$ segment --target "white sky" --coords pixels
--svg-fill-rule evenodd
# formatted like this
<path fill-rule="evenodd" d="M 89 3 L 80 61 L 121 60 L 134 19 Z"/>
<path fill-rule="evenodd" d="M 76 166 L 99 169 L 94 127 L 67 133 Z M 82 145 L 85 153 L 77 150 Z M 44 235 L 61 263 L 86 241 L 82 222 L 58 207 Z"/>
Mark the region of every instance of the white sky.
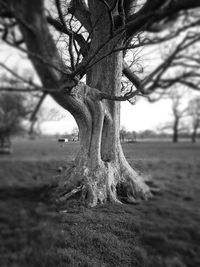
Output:
<path fill-rule="evenodd" d="M 147 129 L 152 130 L 156 130 L 159 126 L 165 124 L 163 123 L 168 122 L 172 119 L 171 112 L 171 105 L 169 100 L 159 100 L 158 102 L 151 104 L 147 100 L 140 98 L 135 105 L 131 105 L 130 103 L 126 102 L 121 104 L 121 126 L 124 126 L 127 130 L 132 131 L 142 131 Z M 71 115 L 66 111 L 58 105 L 48 96 L 43 105 L 49 108 L 56 108 L 60 111 L 64 118 L 58 121 L 50 121 L 43 123 L 41 128 L 43 133 L 50 134 L 63 134 L 67 132 L 70 133 L 76 125 L 75 121 Z M 0 58 L 0 62 L 4 62 L 7 66 L 12 67 L 20 68 L 20 71 L 22 74 L 25 68 L 28 71 L 31 65 L 24 56 L 23 60 L 16 54 L 16 50 L 5 48 L 1 45 Z M 156 60 L 156 56 L 158 56 L 158 52 L 154 54 Z M 30 69 L 30 75 L 34 74 Z M 153 52 L 150 57 L 153 58 Z"/>
<path fill-rule="evenodd" d="M 121 126 L 124 126 L 127 130 L 132 131 L 142 131 L 148 129 L 152 130 L 156 130 L 158 126 L 162 124 L 171 120 L 171 112 L 170 105 L 171 105 L 169 100 L 162 100 L 152 104 L 141 98 L 134 106 L 129 103 L 121 103 Z M 58 121 L 55 120 L 53 121 L 44 122 L 42 126 L 42 131 L 47 134 L 63 134 L 67 132 L 70 133 L 76 125 L 76 123 L 71 114 L 66 111 L 58 105 L 49 97 L 45 101 L 44 105 L 52 108 L 57 108 L 63 116 L 64 118 Z"/>

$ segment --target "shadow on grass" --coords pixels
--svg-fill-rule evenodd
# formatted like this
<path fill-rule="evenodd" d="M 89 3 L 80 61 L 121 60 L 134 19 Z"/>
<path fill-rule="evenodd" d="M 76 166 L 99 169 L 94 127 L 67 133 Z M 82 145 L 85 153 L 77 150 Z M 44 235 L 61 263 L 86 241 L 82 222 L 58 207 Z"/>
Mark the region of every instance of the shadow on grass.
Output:
<path fill-rule="evenodd" d="M 54 189 L 53 180 L 47 177 L 52 177 L 52 163 L 31 163 L 23 162 L 14 165 L 2 163 L 3 186 L 0 190 L 0 266 L 18 267 L 36 266 L 40 267 L 69 266 L 89 266 L 96 267 L 100 266 L 139 267 L 196 267 L 200 266 L 200 212 L 199 208 L 200 202 L 199 194 L 200 186 L 199 176 L 200 172 L 200 164 L 194 164 L 190 162 L 175 161 L 171 162 L 162 160 L 163 161 L 136 161 L 136 166 L 142 170 L 149 170 L 156 181 L 162 189 L 162 193 L 154 199 L 136 206 L 128 205 L 104 205 L 91 209 L 87 209 L 74 200 L 58 204 L 51 198 Z"/>
<path fill-rule="evenodd" d="M 130 216 L 130 214 L 126 213 L 121 205 L 117 206 L 106 205 L 95 209 L 88 209 L 80 205 L 74 200 L 69 201 L 63 205 L 57 205 L 51 199 L 52 191 L 55 187 L 45 186 L 31 188 L 25 188 L 11 187 L 1 189 L 0 206 L 1 211 L 0 216 L 0 227 L 1 235 L 0 242 L 1 246 L 0 265 L 3 266 L 145 266 L 146 253 L 138 244 L 137 234 L 139 230 L 137 223 L 137 216 Z"/>

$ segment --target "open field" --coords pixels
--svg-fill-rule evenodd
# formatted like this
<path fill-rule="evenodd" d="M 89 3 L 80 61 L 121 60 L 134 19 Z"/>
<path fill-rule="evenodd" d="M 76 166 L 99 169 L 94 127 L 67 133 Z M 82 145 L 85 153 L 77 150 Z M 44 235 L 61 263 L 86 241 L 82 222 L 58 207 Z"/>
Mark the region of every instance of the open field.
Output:
<path fill-rule="evenodd" d="M 96 208 L 90 209 L 77 205 L 73 200 L 63 204 L 56 204 L 52 197 L 52 191 L 55 185 L 56 167 L 63 165 L 65 161 L 70 162 L 78 150 L 78 143 L 67 143 L 62 146 L 55 140 L 40 139 L 35 141 L 25 140 L 15 140 L 14 145 L 14 153 L 10 155 L 0 156 L 0 251 L 0 266 L 40 266 L 101 266 L 176 267 L 200 267 L 200 147 L 200 143 L 196 144 L 185 143 L 173 144 L 167 142 L 124 144 L 124 151 L 130 163 L 142 172 L 153 177 L 153 179 L 161 188 L 160 194 L 148 201 L 135 206 L 131 205 L 103 205 Z"/>

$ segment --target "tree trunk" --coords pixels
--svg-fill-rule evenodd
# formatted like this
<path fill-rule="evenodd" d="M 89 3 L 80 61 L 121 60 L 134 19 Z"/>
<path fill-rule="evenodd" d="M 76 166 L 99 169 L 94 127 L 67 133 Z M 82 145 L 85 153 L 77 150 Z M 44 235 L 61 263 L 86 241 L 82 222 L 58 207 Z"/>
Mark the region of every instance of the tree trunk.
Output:
<path fill-rule="evenodd" d="M 120 95 L 121 89 L 122 65 L 122 52 L 111 54 L 112 49 L 123 42 L 123 34 L 114 38 L 109 38 L 112 34 L 110 26 L 111 22 L 105 5 L 100 1 L 92 0 L 88 1 L 91 16 L 92 28 L 89 56 L 90 60 L 86 59 L 89 65 L 86 73 L 87 79 L 87 85 L 79 84 L 76 86 L 59 54 L 48 28 L 42 0 L 28 2 L 24 0 L 16 1 L 10 0 L 14 6 L 14 10 L 22 16 L 19 19 L 20 28 L 29 51 L 32 62 L 45 88 L 74 88 L 69 91 L 52 91 L 51 95 L 56 101 L 73 115 L 79 127 L 80 150 L 73 164 L 60 178 L 60 184 L 59 189 L 63 200 L 79 192 L 82 200 L 89 206 L 94 206 L 105 201 L 118 202 L 125 201 L 134 202 L 138 199 L 146 199 L 150 194 L 149 188 L 145 183 L 142 177 L 134 170 L 130 166 L 124 157 L 119 138 L 120 116 L 120 103 L 106 100 L 101 101 L 97 96 L 99 91 L 115 95 Z M 114 4 L 114 0 L 109 0 L 110 4 Z M 26 26 L 31 24 L 31 29 Z M 104 55 L 104 59 L 98 60 Z M 104 44 L 105 40 L 109 40 Z M 35 54 L 40 56 L 35 57 Z"/>
<path fill-rule="evenodd" d="M 75 188 L 81 188 L 81 199 L 89 206 L 94 206 L 98 203 L 103 203 L 107 201 L 120 203 L 122 201 L 135 203 L 140 199 L 147 199 L 150 195 L 150 191 L 143 178 L 134 170 L 131 167 L 124 156 L 120 142 L 119 135 L 119 128 L 120 124 L 119 120 L 120 114 L 120 103 L 108 101 L 88 101 L 88 105 L 90 112 L 91 123 L 85 132 L 85 125 L 77 121 L 80 133 L 80 150 L 73 164 L 64 174 L 60 182 L 61 193 L 63 196 L 63 191 L 67 194 Z M 88 78 L 88 83 L 92 88 L 96 83 L 103 88 L 112 87 L 114 92 L 119 92 L 120 88 L 120 80 L 121 64 L 120 53 L 109 57 L 110 64 L 105 67 L 103 72 L 99 71 L 99 77 L 94 79 L 93 73 L 90 80 Z M 118 60 L 118 65 L 110 65 L 117 56 Z M 113 66 L 112 71 L 110 66 Z M 103 64 L 102 61 L 99 66 Z M 64 201 L 65 197 L 62 198 Z"/>
<path fill-rule="evenodd" d="M 173 127 L 173 132 L 172 141 L 173 143 L 177 143 L 178 141 L 178 123 L 176 120 Z"/>
<path fill-rule="evenodd" d="M 192 143 L 195 143 L 196 142 L 196 138 L 197 132 L 196 130 L 193 130 L 191 138 Z"/>
<path fill-rule="evenodd" d="M 178 136 L 177 132 L 174 132 L 173 135 L 173 143 L 177 143 L 178 141 Z"/>
<path fill-rule="evenodd" d="M 61 183 L 61 188 L 67 188 L 66 193 L 75 188 L 82 188 L 82 192 L 81 196 L 89 206 L 94 206 L 98 203 L 102 203 L 106 201 L 117 202 L 125 201 L 134 203 L 139 199 L 147 199 L 150 195 L 149 187 L 145 184 L 144 180 L 136 171 L 131 168 L 124 155 L 122 149 L 119 136 L 120 122 L 120 102 L 105 100 L 101 101 L 87 98 L 86 104 L 90 114 L 87 119 L 92 121 L 85 132 L 85 125 L 77 121 L 80 133 L 80 140 L 81 148 L 73 166 L 65 173 L 64 178 Z M 122 64 L 122 52 L 117 52 L 108 56 L 91 67 L 87 72 L 87 85 L 91 88 L 96 88 L 102 92 L 120 96 L 121 90 Z M 93 33 L 90 51 L 90 55 L 109 36 L 110 29 L 104 25 L 106 25 L 105 21 L 109 19 L 103 5 L 98 1 L 90 1 L 90 9 L 94 10 L 91 18 L 94 24 L 100 13 L 102 17 L 99 21 Z M 121 39 L 117 38 L 106 44 L 98 56 L 109 54 L 113 46 L 120 45 Z M 91 64 L 95 62 L 95 55 Z"/>

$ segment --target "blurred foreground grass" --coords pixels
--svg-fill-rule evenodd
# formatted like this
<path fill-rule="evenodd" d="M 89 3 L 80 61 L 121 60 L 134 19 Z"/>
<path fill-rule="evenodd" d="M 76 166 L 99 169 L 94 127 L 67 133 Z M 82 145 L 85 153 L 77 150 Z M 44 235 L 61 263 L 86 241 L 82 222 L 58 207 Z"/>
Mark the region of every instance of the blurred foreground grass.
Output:
<path fill-rule="evenodd" d="M 68 143 L 62 147 L 54 140 L 47 140 L 25 141 L 21 140 L 14 143 L 14 152 L 12 156 L 0 156 L 0 177 L 1 181 L 0 196 L 0 266 L 114 266 L 128 266 L 177 267 L 192 266 L 196 267 L 200 266 L 200 161 L 200 146 L 187 143 L 174 144 L 168 143 L 148 143 L 124 144 L 125 153 L 130 163 L 141 171 L 152 176 L 155 181 L 162 188 L 161 193 L 151 200 L 136 206 L 128 205 L 104 205 L 91 209 L 85 208 L 73 201 L 69 201 L 64 204 L 56 204 L 51 197 L 51 193 L 54 187 L 54 178 L 58 166 L 63 165 L 64 160 L 71 161 L 78 149 L 78 143 Z"/>

